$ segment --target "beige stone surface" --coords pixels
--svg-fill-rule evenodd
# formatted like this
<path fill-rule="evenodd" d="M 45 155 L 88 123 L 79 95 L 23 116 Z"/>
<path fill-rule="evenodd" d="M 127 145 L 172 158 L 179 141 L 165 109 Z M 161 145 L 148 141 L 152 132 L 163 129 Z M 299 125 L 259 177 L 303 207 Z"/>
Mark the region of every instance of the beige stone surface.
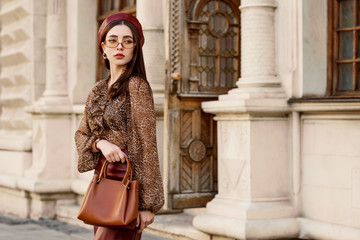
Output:
<path fill-rule="evenodd" d="M 19 190 L 11 188 L 1 187 L 0 188 L 0 214 L 11 215 L 16 215 L 20 217 L 25 218 L 29 216 L 30 209 L 29 208 L 29 196 L 27 192 L 23 190 Z"/>
<path fill-rule="evenodd" d="M 159 215 L 149 230 L 179 239 L 198 239 L 229 240 L 251 238 L 266 239 L 270 237 L 299 237 L 321 239 L 341 239 L 358 240 L 360 235 L 360 147 L 360 104 L 356 102 L 323 102 L 287 103 L 288 98 L 317 94 L 322 97 L 326 89 L 326 58 L 327 4 L 327 0 L 311 1 L 241 0 L 241 75 L 236 88 L 219 97 L 219 101 L 203 103 L 204 111 L 216 114 L 218 125 L 218 194 L 207 206 L 206 210 L 196 210 L 177 215 Z M 60 218 L 75 222 L 74 214 L 88 185 L 93 173 L 78 174 L 76 153 L 73 137 L 82 116 L 85 100 L 96 79 L 96 57 L 97 7 L 93 0 L 26 0 L 5 1 L 1 2 L 0 15 L 1 28 L 0 37 L 1 50 L 0 97 L 0 213 L 13 214 L 24 217 L 54 216 L 56 211 Z M 169 69 L 165 69 L 167 58 L 182 47 L 172 43 L 170 21 L 175 20 L 186 40 L 186 12 L 180 12 L 177 19 L 172 19 L 168 9 L 184 11 L 181 1 L 138 0 L 136 8 L 137 16 L 143 25 L 145 38 L 144 55 L 149 81 L 153 89 L 157 121 L 158 150 L 166 194 L 177 189 L 176 176 L 169 176 L 168 172 L 178 172 L 179 163 L 172 161 L 172 156 L 180 154 L 167 144 L 167 139 L 173 138 L 179 125 L 179 112 L 167 109 L 164 105 L 166 85 L 166 71 L 176 71 L 180 68 L 177 55 Z M 164 113 L 173 116 L 173 122 L 165 126 Z M 165 209 L 171 207 L 167 197 Z M 188 69 L 184 69 L 184 76 L 188 75 Z"/>
<path fill-rule="evenodd" d="M 346 115 L 343 120 L 339 119 L 316 119 L 312 118 L 304 119 L 303 124 L 303 170 L 302 191 L 303 213 L 305 217 L 315 220 L 322 221 L 329 223 L 344 225 L 352 227 L 360 228 L 360 211 L 358 202 L 359 190 L 358 185 L 360 162 L 359 160 L 360 152 L 358 148 L 354 147 L 360 144 L 360 136 L 359 119 L 346 120 Z"/>
<path fill-rule="evenodd" d="M 24 171 L 30 167 L 32 162 L 32 154 L 29 152 L 25 152 L 5 151 L 1 151 L 0 149 L 0 159 L 3 161 L 0 161 L 0 167 L 1 171 L 0 174 L 5 175 L 7 175 L 15 177 L 23 177 L 24 175 Z M 2 185 L 1 181 L 0 185 Z"/>

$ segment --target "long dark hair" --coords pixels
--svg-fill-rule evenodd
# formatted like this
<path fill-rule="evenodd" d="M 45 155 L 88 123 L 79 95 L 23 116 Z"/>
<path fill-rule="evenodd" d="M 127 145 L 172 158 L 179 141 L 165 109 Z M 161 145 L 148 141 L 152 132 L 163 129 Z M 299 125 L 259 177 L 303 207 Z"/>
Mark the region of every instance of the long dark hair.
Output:
<path fill-rule="evenodd" d="M 130 77 L 135 75 L 139 76 L 145 80 L 149 84 L 146 77 L 146 73 L 144 61 L 143 56 L 142 47 L 140 43 L 140 37 L 138 32 L 135 26 L 131 22 L 124 20 L 117 20 L 112 22 L 104 29 L 103 34 L 101 41 L 104 42 L 107 34 L 111 28 L 117 25 L 125 25 L 129 27 L 133 35 L 135 43 L 135 47 L 133 53 L 133 57 L 131 61 L 127 65 L 125 72 L 112 84 L 107 93 L 110 99 L 113 99 L 118 96 L 125 97 L 128 95 Z M 110 63 L 108 59 L 104 59 L 105 65 L 107 69 L 110 69 Z"/>

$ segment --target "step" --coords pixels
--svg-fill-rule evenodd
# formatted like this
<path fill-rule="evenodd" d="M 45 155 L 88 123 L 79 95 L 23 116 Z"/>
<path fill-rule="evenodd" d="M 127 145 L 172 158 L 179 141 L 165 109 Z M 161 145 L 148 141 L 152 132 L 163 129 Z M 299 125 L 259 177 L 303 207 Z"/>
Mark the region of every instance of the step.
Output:
<path fill-rule="evenodd" d="M 197 230 L 192 226 L 192 222 L 194 217 L 199 214 L 204 213 L 205 208 L 196 208 L 194 209 L 185 209 L 184 212 L 174 211 L 160 211 L 161 214 L 157 214 L 153 223 L 146 228 L 144 232 L 143 240 L 152 239 L 158 239 L 160 240 L 165 239 L 192 240 L 209 240 L 211 239 L 210 235 L 204 233 Z M 83 222 L 77 219 L 77 215 L 79 207 L 79 205 L 63 205 L 57 207 L 57 219 L 61 221 L 66 222 L 70 224 L 82 227 L 92 230 L 92 226 L 84 224 Z M 72 240 L 79 240 L 92 239 L 92 232 L 88 233 L 75 234 L 71 235 Z M 151 238 L 152 235 L 158 236 L 158 238 Z M 148 237 L 144 238 L 146 234 Z"/>
<path fill-rule="evenodd" d="M 184 212 L 179 214 L 172 214 L 156 215 L 154 223 L 153 223 L 147 227 L 146 231 L 155 235 L 176 239 L 183 240 L 209 240 L 211 239 L 210 235 L 204 233 L 194 228 L 192 224 L 193 219 L 195 215 Z"/>
<path fill-rule="evenodd" d="M 94 236 L 93 232 L 88 232 L 90 233 L 81 233 L 71 234 L 71 240 L 86 240 L 93 239 L 94 237 Z"/>
<path fill-rule="evenodd" d="M 69 224 L 85 228 L 91 230 L 93 229 L 92 226 L 88 225 L 89 224 L 84 224 L 81 220 L 77 219 L 77 215 L 79 210 L 80 205 L 61 205 L 56 208 L 56 218 L 61 221 L 64 222 L 69 223 Z"/>

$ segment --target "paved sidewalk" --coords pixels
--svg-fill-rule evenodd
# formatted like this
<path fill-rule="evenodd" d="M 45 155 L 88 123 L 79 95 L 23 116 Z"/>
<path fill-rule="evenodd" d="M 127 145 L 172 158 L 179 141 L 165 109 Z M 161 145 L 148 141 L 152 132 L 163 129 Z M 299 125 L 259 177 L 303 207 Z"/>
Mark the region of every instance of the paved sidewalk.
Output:
<path fill-rule="evenodd" d="M 0 240 L 76 240 L 93 239 L 92 231 L 81 227 L 75 226 L 56 220 L 49 219 L 36 221 L 29 219 L 23 219 L 5 216 L 0 216 Z M 146 233 L 143 233 L 142 240 L 171 240 L 168 238 L 160 237 Z"/>

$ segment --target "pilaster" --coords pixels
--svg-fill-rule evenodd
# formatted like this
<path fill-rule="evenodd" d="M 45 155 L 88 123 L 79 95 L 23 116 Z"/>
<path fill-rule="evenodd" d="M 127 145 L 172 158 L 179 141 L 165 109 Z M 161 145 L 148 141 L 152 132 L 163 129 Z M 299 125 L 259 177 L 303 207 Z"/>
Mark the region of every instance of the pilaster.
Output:
<path fill-rule="evenodd" d="M 143 48 L 144 59 L 147 72 L 147 76 L 148 80 L 151 85 L 154 95 L 155 100 L 161 97 L 162 104 L 163 106 L 163 102 L 165 87 L 165 58 L 164 39 L 165 41 L 164 32 L 164 20 L 163 16 L 164 6 L 163 1 L 145 0 L 138 0 L 136 6 L 137 17 L 142 25 L 145 41 Z M 156 12 L 158 14 L 153 14 Z"/>
<path fill-rule="evenodd" d="M 202 107 L 205 112 L 216 114 L 215 119 L 218 123 L 218 193 L 214 199 L 207 204 L 206 213 L 195 217 L 193 224 L 199 230 L 215 235 L 221 235 L 237 239 L 255 239 L 288 238 L 299 236 L 299 225 L 297 220 L 298 212 L 289 199 L 290 192 L 289 167 L 290 146 L 289 141 L 289 109 L 285 93 L 281 86 L 281 81 L 277 75 L 275 43 L 275 18 L 276 0 L 242 0 L 240 8 L 241 12 L 241 77 L 237 83 L 237 87 L 226 94 L 220 96 L 218 101 L 203 102 Z"/>
<path fill-rule="evenodd" d="M 18 180 L 18 187 L 29 191 L 31 200 L 30 209 L 30 216 L 37 218 L 44 216 L 47 217 L 54 217 L 57 198 L 61 198 L 70 199 L 75 197 L 71 192 L 71 156 L 72 126 L 71 115 L 72 109 L 68 95 L 67 74 L 67 45 L 66 0 L 48 0 L 47 5 L 46 34 L 46 84 L 44 93 L 40 99 L 27 109 L 32 115 L 32 123 L 33 133 L 32 137 L 33 149 L 32 154 L 33 160 L 30 168 L 25 171 L 24 178 Z"/>
<path fill-rule="evenodd" d="M 155 107 L 157 128 L 157 144 L 161 170 L 163 175 L 164 162 L 163 164 L 164 140 L 164 112 L 165 90 L 165 56 L 164 39 L 165 41 L 164 32 L 164 17 L 163 19 L 165 1 L 151 0 L 138 0 L 136 6 L 137 17 L 142 25 L 143 32 L 145 39 L 145 43 L 143 47 L 143 52 L 146 69 L 147 78 L 152 88 Z"/>

